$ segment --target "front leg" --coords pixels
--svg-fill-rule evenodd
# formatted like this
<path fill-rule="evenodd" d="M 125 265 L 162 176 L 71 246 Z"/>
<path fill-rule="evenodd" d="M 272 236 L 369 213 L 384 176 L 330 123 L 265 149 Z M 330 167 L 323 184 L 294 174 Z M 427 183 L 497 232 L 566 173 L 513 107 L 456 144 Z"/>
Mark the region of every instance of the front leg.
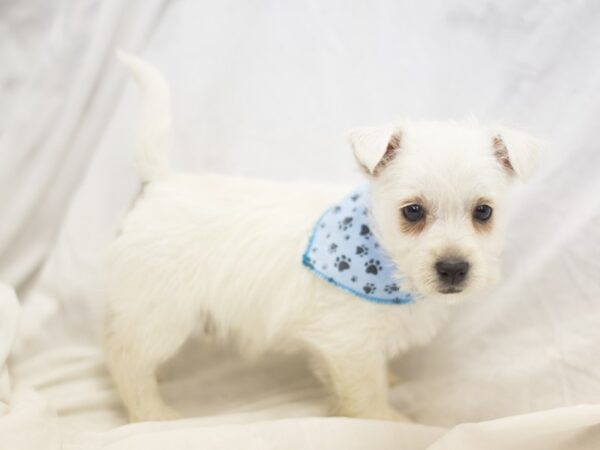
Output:
<path fill-rule="evenodd" d="M 320 348 L 316 360 L 316 372 L 320 377 L 330 388 L 334 397 L 333 414 L 352 417 L 410 422 L 410 419 L 392 408 L 388 402 L 388 386 L 387 361 L 383 353 L 346 349 L 344 351 Z"/>
<path fill-rule="evenodd" d="M 389 387 L 394 387 L 400 384 L 402 381 L 401 377 L 390 367 L 388 365 L 387 372 L 388 378 L 387 382 Z"/>

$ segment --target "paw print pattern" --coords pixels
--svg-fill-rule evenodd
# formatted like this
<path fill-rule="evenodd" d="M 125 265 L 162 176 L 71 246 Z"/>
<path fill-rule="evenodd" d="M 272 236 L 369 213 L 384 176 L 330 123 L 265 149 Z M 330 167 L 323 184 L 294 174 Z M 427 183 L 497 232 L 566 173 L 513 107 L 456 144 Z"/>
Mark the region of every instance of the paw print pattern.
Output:
<path fill-rule="evenodd" d="M 367 256 L 369 252 L 369 250 L 367 246 L 363 245 L 360 245 L 356 247 L 355 254 L 361 257 Z"/>
<path fill-rule="evenodd" d="M 338 227 L 341 230 L 345 231 L 352 227 L 353 223 L 353 219 L 350 215 L 339 222 Z"/>
<path fill-rule="evenodd" d="M 338 257 L 337 256 L 334 265 L 338 270 L 338 271 L 342 272 L 345 270 L 350 269 L 350 267 L 351 259 L 346 257 L 345 255 L 342 255 Z"/>
<path fill-rule="evenodd" d="M 374 294 L 376 290 L 376 289 L 375 285 L 371 283 L 368 283 L 363 286 L 363 292 L 366 294 Z"/>
<path fill-rule="evenodd" d="M 375 229 L 371 227 L 370 217 L 371 213 L 368 204 L 368 193 L 364 191 L 350 193 L 342 202 L 331 205 L 313 229 L 303 256 L 304 264 L 324 279 L 366 300 L 388 303 L 407 303 L 403 287 L 399 281 L 392 278 L 393 271 L 389 269 L 386 257 L 377 241 Z"/>
<path fill-rule="evenodd" d="M 391 294 L 399 291 L 399 287 L 394 283 L 390 284 L 389 284 L 384 287 L 384 291 L 389 294 Z"/>
<path fill-rule="evenodd" d="M 364 237 L 365 239 L 369 239 L 372 234 L 370 229 L 368 225 L 362 223 L 360 231 L 360 236 Z"/>
<path fill-rule="evenodd" d="M 365 272 L 368 274 L 377 275 L 382 268 L 382 267 L 379 260 L 371 259 L 365 263 Z"/>

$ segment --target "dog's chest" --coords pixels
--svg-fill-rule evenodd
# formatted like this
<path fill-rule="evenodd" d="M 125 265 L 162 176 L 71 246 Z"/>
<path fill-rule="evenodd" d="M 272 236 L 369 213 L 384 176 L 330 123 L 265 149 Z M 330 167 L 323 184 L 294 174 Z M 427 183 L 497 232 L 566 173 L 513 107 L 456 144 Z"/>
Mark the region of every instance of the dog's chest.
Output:
<path fill-rule="evenodd" d="M 394 306 L 395 310 L 390 311 L 384 316 L 380 317 L 381 322 L 384 323 L 387 330 L 387 346 L 388 354 L 391 356 L 404 351 L 412 347 L 427 344 L 436 334 L 445 321 L 449 314 L 448 306 L 432 299 L 422 298 L 414 303 Z"/>

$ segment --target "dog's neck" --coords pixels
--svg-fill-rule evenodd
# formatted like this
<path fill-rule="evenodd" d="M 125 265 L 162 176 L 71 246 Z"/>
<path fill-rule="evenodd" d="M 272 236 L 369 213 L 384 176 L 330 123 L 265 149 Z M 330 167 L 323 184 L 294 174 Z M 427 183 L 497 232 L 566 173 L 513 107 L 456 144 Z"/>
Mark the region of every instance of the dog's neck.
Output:
<path fill-rule="evenodd" d="M 367 185 L 362 185 L 326 211 L 319 219 L 315 225 L 303 256 L 303 264 L 324 280 L 356 296 L 369 301 L 387 304 L 405 304 L 414 301 L 416 297 L 415 293 L 402 288 L 402 281 L 398 276 L 398 269 L 387 255 L 372 232 L 369 210 L 369 194 Z"/>

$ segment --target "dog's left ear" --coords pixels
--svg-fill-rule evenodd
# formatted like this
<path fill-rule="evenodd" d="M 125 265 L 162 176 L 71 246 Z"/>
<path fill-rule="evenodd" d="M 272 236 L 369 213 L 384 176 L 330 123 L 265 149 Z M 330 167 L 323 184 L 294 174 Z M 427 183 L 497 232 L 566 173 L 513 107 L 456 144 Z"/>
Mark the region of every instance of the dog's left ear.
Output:
<path fill-rule="evenodd" d="M 507 128 L 499 127 L 492 132 L 492 142 L 494 154 L 502 166 L 510 175 L 518 177 L 523 180 L 528 179 L 534 172 L 537 166 L 540 157 L 542 144 L 538 139 L 524 132 Z"/>
<path fill-rule="evenodd" d="M 381 126 L 379 127 L 370 127 L 357 129 L 350 132 L 349 137 L 355 157 L 360 166 L 369 174 L 376 177 L 383 169 L 395 156 L 401 145 L 401 131 L 399 127 L 391 126 Z"/>

